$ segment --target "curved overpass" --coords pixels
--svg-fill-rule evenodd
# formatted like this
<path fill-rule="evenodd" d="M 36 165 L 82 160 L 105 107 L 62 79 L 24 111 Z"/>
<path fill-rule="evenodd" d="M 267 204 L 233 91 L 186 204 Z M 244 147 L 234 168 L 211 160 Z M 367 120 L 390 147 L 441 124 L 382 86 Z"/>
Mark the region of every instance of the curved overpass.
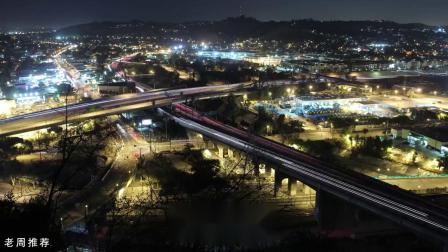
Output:
<path fill-rule="evenodd" d="M 281 172 L 298 179 L 315 189 L 318 193 L 322 191 L 394 222 L 401 226 L 448 246 L 448 210 L 437 205 L 426 199 L 397 187 L 353 171 L 339 168 L 296 150 L 262 137 L 252 135 L 242 130 L 224 124 L 201 114 L 182 104 L 176 104 L 174 110 L 186 118 L 172 117 L 183 126 L 199 132 L 213 139 L 271 162 L 278 165 Z"/>
<path fill-rule="evenodd" d="M 24 132 L 48 127 L 65 123 L 67 113 L 67 121 L 71 122 L 132 111 L 142 109 L 164 106 L 177 101 L 182 101 L 189 98 L 211 97 L 238 91 L 250 87 L 252 83 L 240 83 L 236 84 L 214 86 L 210 86 L 162 91 L 157 91 L 133 94 L 128 94 L 81 103 L 68 105 L 68 106 L 25 114 L 6 119 L 0 120 L 0 136 L 5 136 Z"/>

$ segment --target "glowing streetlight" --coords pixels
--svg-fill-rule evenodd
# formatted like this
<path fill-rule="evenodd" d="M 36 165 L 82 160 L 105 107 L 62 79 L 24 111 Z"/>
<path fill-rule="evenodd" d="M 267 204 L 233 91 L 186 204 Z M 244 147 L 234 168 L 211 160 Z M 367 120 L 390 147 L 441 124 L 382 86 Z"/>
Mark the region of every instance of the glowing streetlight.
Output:
<path fill-rule="evenodd" d="M 309 90 L 312 90 L 313 88 L 313 86 L 311 85 L 309 85 Z"/>
<path fill-rule="evenodd" d="M 88 206 L 86 203 L 85 208 L 85 218 L 87 218 L 88 212 Z"/>
<path fill-rule="evenodd" d="M 423 92 L 422 91 L 422 89 L 421 88 L 417 88 L 416 92 L 417 91 L 419 93 Z"/>
<path fill-rule="evenodd" d="M 331 87 L 331 83 L 330 82 L 326 84 L 328 85 L 326 86 Z"/>
<path fill-rule="evenodd" d="M 266 125 L 266 134 L 269 135 L 270 127 L 270 125 Z"/>
<path fill-rule="evenodd" d="M 436 91 L 433 92 L 435 96 L 436 95 L 439 93 Z"/>
<path fill-rule="evenodd" d="M 394 90 L 394 93 L 397 94 L 398 94 L 398 90 Z"/>

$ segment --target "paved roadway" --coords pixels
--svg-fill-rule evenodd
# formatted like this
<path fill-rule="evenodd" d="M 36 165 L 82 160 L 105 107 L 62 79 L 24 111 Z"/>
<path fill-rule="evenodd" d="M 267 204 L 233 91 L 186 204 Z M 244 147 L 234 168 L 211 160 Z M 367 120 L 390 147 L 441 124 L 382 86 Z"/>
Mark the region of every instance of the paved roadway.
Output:
<path fill-rule="evenodd" d="M 199 123 L 187 119 L 172 116 L 173 119 L 183 126 L 196 131 L 230 146 L 261 157 L 279 165 L 284 173 L 290 176 L 298 178 L 307 184 L 333 194 L 342 199 L 393 221 L 398 224 L 443 243 L 448 244 L 448 211 L 416 195 L 386 183 L 352 171 L 338 169 L 331 166 L 309 156 L 282 145 L 257 136 L 248 136 L 246 132 L 234 128 L 187 110 L 188 107 L 178 104 L 176 110 L 186 116 L 195 118 Z"/>
<path fill-rule="evenodd" d="M 131 177 L 137 164 L 137 159 L 132 156 L 135 151 L 134 145 L 139 143 L 139 140 L 132 137 L 123 124 L 119 123 L 116 124 L 121 141 L 117 142 L 119 146 L 118 150 L 109 169 L 107 171 L 102 177 L 94 180 L 81 190 L 60 202 L 59 209 L 60 207 L 59 213 L 63 218 L 63 227 L 69 227 L 85 218 L 86 209 L 89 216 L 98 209 L 103 206 L 112 199 L 119 190 L 124 187 Z M 87 210 L 85 207 L 87 205 Z"/>
<path fill-rule="evenodd" d="M 137 55 L 135 54 L 131 54 L 133 55 L 128 55 L 114 61 L 110 64 L 110 68 L 116 72 L 120 77 L 127 81 L 129 81 L 134 82 L 137 89 L 141 92 L 149 91 L 153 89 L 153 88 L 148 85 L 148 84 L 140 82 L 136 80 L 135 81 L 134 75 L 124 74 L 122 67 L 121 69 L 121 64 L 147 64 L 145 63 L 134 62 L 130 61 Z"/>
<path fill-rule="evenodd" d="M 64 124 L 65 120 L 66 109 L 68 122 L 76 121 L 115 114 L 119 114 L 124 112 L 153 107 L 165 106 L 177 101 L 192 97 L 197 97 L 212 96 L 237 91 L 249 87 L 250 83 L 235 84 L 181 89 L 164 91 L 160 91 L 132 94 L 128 94 L 90 101 L 85 103 L 71 104 L 66 107 L 62 107 L 40 111 L 0 120 L 0 136 L 10 135 L 48 127 L 54 125 Z"/>

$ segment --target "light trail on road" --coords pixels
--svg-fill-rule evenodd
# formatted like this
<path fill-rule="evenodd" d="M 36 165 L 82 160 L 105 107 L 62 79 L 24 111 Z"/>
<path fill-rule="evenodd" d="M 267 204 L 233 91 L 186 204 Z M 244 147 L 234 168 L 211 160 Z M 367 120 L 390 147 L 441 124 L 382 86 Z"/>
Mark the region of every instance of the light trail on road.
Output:
<path fill-rule="evenodd" d="M 203 118 L 198 122 L 174 116 L 166 113 L 168 115 L 181 125 L 232 147 L 263 158 L 273 162 L 284 168 L 280 169 L 287 174 L 300 179 L 313 183 L 315 187 L 319 188 L 343 198 L 348 199 L 352 203 L 370 211 L 373 211 L 395 222 L 420 233 L 426 232 L 431 233 L 441 241 L 448 242 L 448 217 L 446 209 L 441 208 L 417 196 L 413 197 L 407 192 L 399 188 L 395 188 L 380 181 L 374 184 L 367 182 L 371 179 L 361 174 L 362 176 L 353 176 L 349 173 L 345 175 L 343 171 L 338 171 L 331 168 L 326 169 L 319 163 L 306 163 L 282 152 L 282 148 L 255 140 L 254 139 L 249 143 L 242 137 L 237 138 L 228 133 L 230 132 L 234 133 L 241 130 L 225 125 L 219 125 L 219 123 L 210 119 L 210 126 L 222 126 L 222 132 L 220 127 L 214 129 L 204 126 L 206 124 Z M 191 112 L 182 111 L 187 115 L 192 117 L 199 116 Z M 179 107 L 185 106 L 183 105 L 176 105 Z M 391 191 L 392 187 L 396 192 Z M 367 179 L 361 179 L 363 176 Z"/>

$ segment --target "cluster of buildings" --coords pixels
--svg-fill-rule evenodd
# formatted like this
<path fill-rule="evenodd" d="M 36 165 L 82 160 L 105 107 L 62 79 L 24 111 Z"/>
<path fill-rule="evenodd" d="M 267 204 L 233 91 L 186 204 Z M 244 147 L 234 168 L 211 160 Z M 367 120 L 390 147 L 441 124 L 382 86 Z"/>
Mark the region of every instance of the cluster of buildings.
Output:
<path fill-rule="evenodd" d="M 18 86 L 24 86 L 27 88 L 32 88 L 42 86 L 58 85 L 60 83 L 66 80 L 63 71 L 57 66 L 53 60 L 48 60 L 48 61 L 37 63 L 39 64 L 34 64 L 18 71 L 17 81 L 15 85 Z"/>
<path fill-rule="evenodd" d="M 298 115 L 311 118 L 318 117 L 332 116 L 336 114 L 348 114 L 346 115 L 354 114 L 367 116 L 386 117 L 392 117 L 396 115 L 396 112 L 389 105 L 371 100 L 364 96 L 340 95 L 324 95 L 320 96 L 306 96 L 294 97 L 282 102 L 282 106 L 289 108 L 289 111 Z"/>
<path fill-rule="evenodd" d="M 5 94 L 5 98 L 14 100 L 18 106 L 28 105 L 36 103 L 44 102 L 47 100 L 47 96 L 58 92 L 58 85 L 65 83 L 69 83 L 67 77 L 62 69 L 51 59 L 47 59 L 47 60 L 27 65 L 23 67 L 19 67 L 16 78 L 11 84 L 11 86 Z"/>
<path fill-rule="evenodd" d="M 428 128 L 414 128 L 410 129 L 406 128 L 398 129 L 392 129 L 392 134 L 394 139 L 401 139 L 407 141 L 410 145 L 418 147 L 418 146 L 423 147 L 437 151 L 443 155 L 448 155 L 448 128 L 442 127 L 430 127 Z"/>

